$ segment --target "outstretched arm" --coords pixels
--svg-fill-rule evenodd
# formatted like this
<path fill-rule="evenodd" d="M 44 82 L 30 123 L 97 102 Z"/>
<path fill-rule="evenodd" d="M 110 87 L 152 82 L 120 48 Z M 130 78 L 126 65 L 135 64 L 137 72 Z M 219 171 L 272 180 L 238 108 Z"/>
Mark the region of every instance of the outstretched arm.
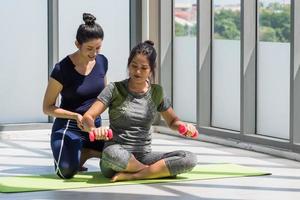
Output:
<path fill-rule="evenodd" d="M 176 115 L 172 107 L 170 107 L 165 111 L 160 113 L 165 120 L 168 126 L 172 129 L 177 131 L 180 125 L 185 125 L 187 129 L 187 133 L 184 135 L 192 137 L 197 130 L 193 125 L 189 123 L 187 124 L 179 120 L 179 119 Z"/>
<path fill-rule="evenodd" d="M 167 111 L 161 112 L 161 114 L 162 116 L 166 122 L 169 127 L 170 128 L 174 130 L 178 130 L 178 126 L 181 124 L 183 124 L 176 115 L 172 107 L 171 107 L 166 110 Z"/>
<path fill-rule="evenodd" d="M 98 116 L 103 113 L 106 109 L 106 107 L 100 100 L 96 100 L 94 103 L 84 115 L 83 118 L 82 123 L 83 121 L 84 130 L 88 132 L 89 132 L 96 127 L 95 126 L 94 122 L 97 116 Z"/>

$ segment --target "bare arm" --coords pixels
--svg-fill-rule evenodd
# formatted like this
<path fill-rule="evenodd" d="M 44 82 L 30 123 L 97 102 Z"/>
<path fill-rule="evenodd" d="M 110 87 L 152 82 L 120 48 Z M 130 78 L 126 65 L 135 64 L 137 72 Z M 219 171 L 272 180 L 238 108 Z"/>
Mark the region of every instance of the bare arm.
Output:
<path fill-rule="evenodd" d="M 61 91 L 62 91 L 63 87 L 61 83 L 52 78 L 50 78 L 48 84 L 44 97 L 43 102 L 43 112 L 47 115 L 60 118 L 64 118 L 77 120 L 79 119 L 77 118 L 82 116 L 80 114 L 65 110 L 56 106 L 55 104 L 58 96 Z"/>
<path fill-rule="evenodd" d="M 100 100 L 96 100 L 94 103 L 84 115 L 82 121 L 84 126 L 84 130 L 88 132 L 95 128 L 94 121 L 96 118 L 98 116 L 103 113 L 106 109 L 106 107 Z"/>
<path fill-rule="evenodd" d="M 170 128 L 174 130 L 178 130 L 179 125 L 184 124 L 185 124 L 187 128 L 188 130 L 187 134 L 188 136 L 192 136 L 197 130 L 192 124 L 186 124 L 184 122 L 180 121 L 178 117 L 176 115 L 172 107 L 171 107 L 166 110 L 166 111 L 160 113 L 165 120 L 167 124 Z"/>
<path fill-rule="evenodd" d="M 162 116 L 165 120 L 167 124 L 171 129 L 176 130 L 177 130 L 179 125 L 182 124 L 183 124 L 176 115 L 173 109 L 171 107 L 166 110 L 167 111 L 161 112 L 161 113 Z"/>

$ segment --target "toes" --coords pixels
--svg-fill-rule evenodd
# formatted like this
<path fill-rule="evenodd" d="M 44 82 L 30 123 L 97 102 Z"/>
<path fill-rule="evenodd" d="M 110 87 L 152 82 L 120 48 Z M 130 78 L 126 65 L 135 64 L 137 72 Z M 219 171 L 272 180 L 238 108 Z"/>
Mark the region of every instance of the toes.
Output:
<path fill-rule="evenodd" d="M 119 179 L 118 178 L 119 173 L 118 173 L 111 178 L 111 182 L 115 182 Z"/>

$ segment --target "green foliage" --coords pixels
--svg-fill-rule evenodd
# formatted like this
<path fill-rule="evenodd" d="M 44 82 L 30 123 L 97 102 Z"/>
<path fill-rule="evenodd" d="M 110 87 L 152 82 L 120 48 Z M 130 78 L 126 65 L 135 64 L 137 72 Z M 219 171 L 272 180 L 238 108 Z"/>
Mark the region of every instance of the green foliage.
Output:
<path fill-rule="evenodd" d="M 278 39 L 276 35 L 276 31 L 272 28 L 271 27 L 261 26 L 259 30 L 260 30 L 259 37 L 260 35 L 260 41 L 264 41 L 269 42 L 277 41 Z"/>
<path fill-rule="evenodd" d="M 266 6 L 265 7 L 263 3 L 259 3 L 259 37 L 260 41 L 277 42 L 290 42 L 290 5 L 277 3 L 271 3 Z M 214 37 L 218 39 L 239 40 L 240 38 L 240 12 L 227 9 L 223 9 L 215 12 L 214 21 Z"/>
<path fill-rule="evenodd" d="M 290 5 L 276 3 L 272 3 L 265 7 L 261 6 L 259 10 L 259 21 L 260 37 L 260 41 L 279 42 L 289 42 L 290 40 Z M 268 38 L 267 35 L 271 35 Z M 268 29 L 265 28 L 268 27 Z"/>
<path fill-rule="evenodd" d="M 259 11 L 258 17 L 259 21 L 259 37 L 260 41 L 277 42 L 290 42 L 290 5 L 277 3 L 272 3 L 265 5 L 260 1 L 258 5 Z M 236 40 L 240 40 L 240 11 L 236 11 L 228 9 L 222 9 L 214 12 L 214 38 L 219 39 Z M 176 36 L 196 36 L 197 32 L 197 25 L 190 26 L 186 25 L 184 26 L 176 22 L 175 23 L 175 32 Z"/>
<path fill-rule="evenodd" d="M 176 22 L 175 23 L 175 32 L 176 36 L 187 36 L 187 33 L 186 26 L 184 26 Z"/>
<path fill-rule="evenodd" d="M 222 9 L 221 11 L 216 13 L 215 16 L 214 20 L 214 24 L 215 38 L 221 39 L 238 40 L 240 39 L 240 12 L 238 11 L 234 11 Z"/>
<path fill-rule="evenodd" d="M 176 36 L 190 36 L 195 37 L 197 33 L 197 28 L 196 24 L 192 26 L 184 25 L 180 24 L 177 22 L 175 22 L 175 32 Z"/>

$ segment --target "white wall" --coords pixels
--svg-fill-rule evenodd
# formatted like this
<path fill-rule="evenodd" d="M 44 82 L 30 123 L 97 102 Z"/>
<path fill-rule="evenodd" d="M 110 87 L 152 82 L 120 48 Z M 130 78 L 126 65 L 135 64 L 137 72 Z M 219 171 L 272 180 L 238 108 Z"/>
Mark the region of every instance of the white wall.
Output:
<path fill-rule="evenodd" d="M 0 50 L 1 57 L 0 62 L 0 97 L 1 99 L 0 108 L 1 113 L 0 118 L 0 123 L 15 123 L 38 122 L 47 122 L 47 117 L 42 112 L 42 101 L 48 78 L 48 62 L 47 19 L 47 0 L 28 0 L 24 1 L 16 0 L 11 0 L 7 1 L 0 1 L 0 17 L 1 21 L 0 42 L 1 45 Z"/>

